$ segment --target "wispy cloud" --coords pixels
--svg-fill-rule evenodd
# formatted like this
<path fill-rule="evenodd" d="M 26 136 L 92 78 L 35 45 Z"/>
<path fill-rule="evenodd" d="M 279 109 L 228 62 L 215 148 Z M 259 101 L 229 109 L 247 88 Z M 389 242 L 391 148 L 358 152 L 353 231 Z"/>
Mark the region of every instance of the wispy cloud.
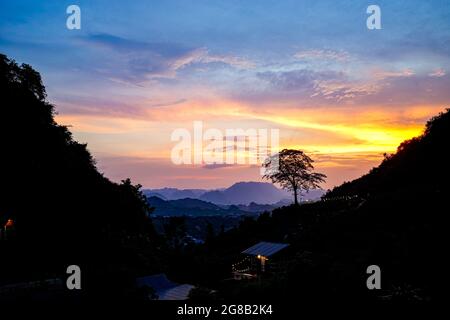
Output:
<path fill-rule="evenodd" d="M 313 90 L 316 85 L 317 80 L 318 81 L 334 79 L 339 79 L 344 78 L 344 74 L 342 72 L 330 71 L 316 71 L 309 69 L 298 69 L 300 70 L 295 70 L 283 72 L 277 72 L 269 71 L 258 73 L 257 75 L 259 78 L 268 82 L 277 89 L 288 90 Z"/>
<path fill-rule="evenodd" d="M 392 71 L 390 70 L 383 70 L 377 69 L 373 71 L 373 77 L 378 80 L 383 80 L 387 78 L 404 77 L 410 77 L 414 75 L 415 73 L 411 68 L 407 68 L 405 69 Z"/>
<path fill-rule="evenodd" d="M 434 72 L 429 73 L 429 76 L 432 77 L 442 77 L 446 75 L 446 73 L 444 69 L 443 68 L 439 68 L 434 70 L 432 71 Z"/>
<path fill-rule="evenodd" d="M 294 91 L 299 94 L 303 94 L 303 98 L 307 99 L 310 98 L 326 100 L 327 101 L 332 100 L 339 102 L 362 96 L 369 95 L 379 91 L 382 85 L 375 80 L 351 79 L 347 74 L 342 71 L 326 70 L 316 71 L 309 69 L 301 69 L 284 72 L 267 72 L 259 73 L 258 77 L 270 83 L 272 90 Z"/>
<path fill-rule="evenodd" d="M 301 60 L 329 60 L 340 61 L 340 62 L 344 61 L 348 61 L 350 58 L 350 54 L 346 51 L 342 50 L 320 49 L 315 49 L 309 50 L 300 51 L 294 54 L 294 58 Z"/>
<path fill-rule="evenodd" d="M 371 95 L 379 91 L 381 87 L 379 83 L 371 82 L 366 83 L 364 82 L 338 81 L 322 80 L 316 80 L 314 88 L 314 92 L 310 97 L 321 97 L 327 100 L 334 100 L 340 102 L 344 100 L 348 100 L 363 96 Z"/>
<path fill-rule="evenodd" d="M 198 48 L 200 49 L 193 50 L 190 54 L 180 58 L 173 62 L 171 66 L 175 71 L 189 65 L 198 63 L 201 64 L 220 63 L 241 69 L 250 69 L 255 67 L 255 63 L 247 59 L 240 57 L 229 55 L 215 55 L 210 53 L 207 48 Z"/>
<path fill-rule="evenodd" d="M 55 102 L 59 110 L 63 110 L 64 114 L 94 116 L 128 118 L 142 118 L 146 116 L 146 112 L 144 108 L 140 107 L 135 104 L 124 103 L 116 100 L 103 98 L 77 95 L 67 95 L 62 96 L 59 95 L 55 97 Z"/>
<path fill-rule="evenodd" d="M 95 34 L 82 38 L 81 41 L 87 44 L 110 50 L 119 55 L 118 60 L 127 64 L 121 68 L 120 64 L 114 68 L 107 69 L 107 72 L 113 73 L 110 79 L 121 79 L 137 83 L 152 79 L 168 78 L 172 79 L 176 77 L 178 71 L 191 65 L 200 64 L 204 65 L 213 64 L 220 64 L 234 68 L 241 69 L 254 68 L 254 63 L 247 59 L 233 55 L 213 54 L 205 47 L 197 48 L 193 48 L 173 43 L 163 43 L 159 42 L 155 43 L 145 42 L 128 39 L 108 34 Z"/>
<path fill-rule="evenodd" d="M 172 106 L 176 105 L 181 104 L 187 101 L 187 99 L 177 99 L 179 100 L 164 102 L 152 104 L 149 106 L 154 107 L 161 107 Z"/>

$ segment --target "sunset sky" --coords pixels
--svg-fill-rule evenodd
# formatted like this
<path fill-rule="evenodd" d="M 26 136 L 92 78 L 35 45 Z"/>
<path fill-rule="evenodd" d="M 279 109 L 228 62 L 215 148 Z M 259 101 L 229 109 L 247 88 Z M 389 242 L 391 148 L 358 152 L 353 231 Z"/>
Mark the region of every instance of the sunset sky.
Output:
<path fill-rule="evenodd" d="M 450 4 L 446 1 L 242 1 L 197 0 L 193 1 L 30 1 L 0 2 L 0 52 L 21 63 L 28 63 L 41 73 L 48 92 L 48 100 L 56 106 L 58 123 L 68 125 L 78 141 L 85 142 L 97 160 L 99 170 L 116 182 L 128 177 L 146 187 L 215 188 L 228 186 L 237 181 L 261 181 L 259 167 L 246 165 L 223 166 L 189 165 L 175 166 L 169 158 L 175 143 L 171 141 L 171 133 L 178 128 L 193 129 L 193 121 L 203 121 L 206 128 L 280 129 L 280 147 L 303 149 L 316 160 L 316 170 L 328 174 L 327 188 L 358 177 L 380 162 L 385 152 L 393 152 L 401 141 L 420 134 L 427 119 L 450 106 Z M 67 30 L 66 7 L 75 3 L 81 7 L 81 30 Z M 366 7 L 375 3 L 381 7 L 382 30 L 368 30 Z"/>

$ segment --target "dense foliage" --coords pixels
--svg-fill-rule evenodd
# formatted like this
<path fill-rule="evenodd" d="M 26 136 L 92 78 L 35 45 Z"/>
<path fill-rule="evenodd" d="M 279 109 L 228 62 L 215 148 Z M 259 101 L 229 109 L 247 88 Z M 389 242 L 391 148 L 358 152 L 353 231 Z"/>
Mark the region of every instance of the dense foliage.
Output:
<path fill-rule="evenodd" d="M 20 65 L 0 54 L 0 82 L 2 107 L 0 122 L 1 155 L 0 160 L 0 226 L 11 220 L 14 224 L 14 237 L 0 243 L 0 283 L 38 279 L 64 274 L 69 264 L 81 265 L 86 279 L 96 279 L 88 283 L 96 290 L 101 290 L 108 281 L 108 272 L 117 273 L 138 264 L 132 262 L 133 255 L 125 249 L 131 243 L 141 242 L 149 244 L 156 240 L 149 215 L 150 210 L 144 197 L 137 186 L 126 180 L 119 184 L 111 182 L 96 170 L 95 162 L 85 146 L 75 141 L 67 127 L 59 125 L 54 121 L 54 107 L 46 101 L 46 92 L 39 74 L 28 65 Z"/>

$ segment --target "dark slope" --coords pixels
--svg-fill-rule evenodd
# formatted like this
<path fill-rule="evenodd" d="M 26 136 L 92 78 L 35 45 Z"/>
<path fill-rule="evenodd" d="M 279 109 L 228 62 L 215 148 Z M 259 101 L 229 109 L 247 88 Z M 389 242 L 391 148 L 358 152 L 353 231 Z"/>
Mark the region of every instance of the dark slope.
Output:
<path fill-rule="evenodd" d="M 121 255 L 121 249 L 125 239 L 136 239 L 141 234 L 151 234 L 152 227 L 145 197 L 128 181 L 122 184 L 112 183 L 97 171 L 94 161 L 84 144 L 76 142 L 67 128 L 54 122 L 54 108 L 46 99 L 45 89 L 39 74 L 28 65 L 19 65 L 0 54 L 0 83 L 2 104 L 0 123 L 1 154 L 0 161 L 0 223 L 2 227 L 9 218 L 14 221 L 14 237 L 0 242 L 1 257 L 0 270 L 0 284 L 48 277 L 64 274 L 68 265 L 79 264 L 85 272 L 85 276 L 91 279 L 91 287 L 108 287 L 101 280 L 109 281 L 105 266 L 110 261 L 110 270 L 115 269 L 115 262 Z"/>
<path fill-rule="evenodd" d="M 395 190 L 402 190 L 405 192 L 412 189 L 423 190 L 425 194 L 429 192 L 448 190 L 450 181 L 449 153 L 450 141 L 450 113 L 447 108 L 447 111 L 430 120 L 427 124 L 425 129 L 423 135 L 404 142 L 399 146 L 396 153 L 392 155 L 387 155 L 382 163 L 367 174 L 358 179 L 335 188 L 325 196 L 329 198 L 354 195 L 365 196 L 374 193 L 378 194 L 391 192 Z"/>
<path fill-rule="evenodd" d="M 195 217 L 204 216 L 221 216 L 245 214 L 250 214 L 250 212 L 245 212 L 236 208 L 235 210 L 222 208 L 212 203 L 206 202 L 201 200 L 188 198 L 175 200 L 164 200 L 156 196 L 148 197 L 148 202 L 151 207 L 154 208 L 154 216 L 191 216 Z"/>

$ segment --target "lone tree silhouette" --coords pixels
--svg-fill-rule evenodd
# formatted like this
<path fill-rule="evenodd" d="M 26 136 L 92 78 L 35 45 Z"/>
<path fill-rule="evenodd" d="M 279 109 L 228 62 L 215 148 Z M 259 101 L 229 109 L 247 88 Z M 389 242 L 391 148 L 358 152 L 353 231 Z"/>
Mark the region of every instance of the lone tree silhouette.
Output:
<path fill-rule="evenodd" d="M 302 189 L 303 190 L 307 191 L 314 188 L 318 188 L 320 183 L 325 181 L 326 175 L 320 173 L 314 172 L 313 160 L 301 150 L 287 149 L 283 149 L 281 152 L 266 159 L 266 160 L 263 164 L 265 171 L 263 178 L 270 180 L 274 183 L 280 184 L 282 188 L 293 192 L 294 196 L 295 204 L 298 205 L 298 196 Z"/>

